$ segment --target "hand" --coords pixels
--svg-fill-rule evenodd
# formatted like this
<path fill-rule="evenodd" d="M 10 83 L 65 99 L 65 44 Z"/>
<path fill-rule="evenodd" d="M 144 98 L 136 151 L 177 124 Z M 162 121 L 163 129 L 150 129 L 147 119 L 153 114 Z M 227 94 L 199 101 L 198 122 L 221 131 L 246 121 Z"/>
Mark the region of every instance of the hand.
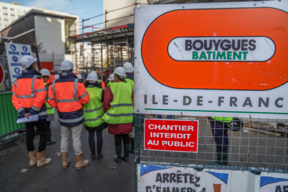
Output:
<path fill-rule="evenodd" d="M 27 113 L 23 116 L 29 119 L 29 115 L 30 116 L 32 115 L 29 113 Z"/>

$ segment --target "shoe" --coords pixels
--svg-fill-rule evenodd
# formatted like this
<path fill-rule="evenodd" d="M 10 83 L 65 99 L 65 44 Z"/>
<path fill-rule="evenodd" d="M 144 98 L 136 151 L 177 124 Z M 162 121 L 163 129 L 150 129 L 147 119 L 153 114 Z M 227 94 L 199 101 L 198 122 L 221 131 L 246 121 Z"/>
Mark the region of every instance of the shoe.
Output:
<path fill-rule="evenodd" d="M 114 156 L 114 160 L 116 163 L 120 163 L 121 161 L 121 151 L 122 145 L 115 145 L 116 152 L 116 156 Z"/>
<path fill-rule="evenodd" d="M 121 157 L 123 161 L 128 162 L 129 160 L 129 156 L 130 144 L 124 144 L 124 156 Z"/>
<path fill-rule="evenodd" d="M 36 152 L 36 150 L 32 151 L 28 151 L 28 153 L 30 160 L 29 165 L 30 167 L 34 167 L 37 163 Z"/>
<path fill-rule="evenodd" d="M 49 158 L 45 159 L 45 151 L 41 151 L 43 152 L 38 152 L 36 153 L 37 157 L 37 167 L 40 168 L 51 163 L 52 159 L 51 161 L 51 158 Z"/>
<path fill-rule="evenodd" d="M 68 168 L 69 164 L 68 153 L 62 153 L 62 166 L 64 169 Z"/>
<path fill-rule="evenodd" d="M 93 161 L 94 160 L 96 159 L 95 150 L 95 141 L 89 141 L 89 145 L 91 153 L 90 157 Z"/>
<path fill-rule="evenodd" d="M 101 154 L 102 149 L 103 141 L 97 141 L 97 160 L 101 160 L 103 157 L 102 152 Z"/>
<path fill-rule="evenodd" d="M 89 165 L 89 161 L 88 160 L 84 160 L 83 162 L 83 153 L 79 155 L 75 155 L 76 161 L 75 169 L 76 168 L 77 169 L 81 169 L 87 167 Z"/>
<path fill-rule="evenodd" d="M 46 144 L 47 145 L 48 145 L 56 144 L 56 141 L 54 140 L 49 140 L 51 141 L 47 141 Z"/>
<path fill-rule="evenodd" d="M 134 153 L 134 138 L 130 138 L 130 140 L 131 146 L 129 151 L 130 153 Z"/>

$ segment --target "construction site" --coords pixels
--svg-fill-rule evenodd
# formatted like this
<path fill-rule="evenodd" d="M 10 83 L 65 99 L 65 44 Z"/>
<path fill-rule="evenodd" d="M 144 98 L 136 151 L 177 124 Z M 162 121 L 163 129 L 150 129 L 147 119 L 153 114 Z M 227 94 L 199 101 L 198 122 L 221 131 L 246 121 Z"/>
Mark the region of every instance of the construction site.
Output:
<path fill-rule="evenodd" d="M 91 17 L 81 19 L 75 15 L 32 9 L 1 31 L 2 38 L 0 64 L 4 66 L 4 83 L 0 85 L 0 103 L 6 110 L 0 110 L 0 118 L 5 119 L 0 125 L 0 165 L 0 192 L 13 191 L 70 191 L 169 192 L 283 192 L 288 189 L 288 111 L 287 88 L 288 3 L 283 1 L 263 0 L 119 0 L 107 1 L 103 0 L 103 12 L 91 13 Z M 77 98 L 76 92 L 79 79 L 70 82 L 74 89 L 73 99 L 65 98 L 57 103 L 55 116 L 55 120 L 51 122 L 52 138 L 56 140 L 56 145 L 47 146 L 46 154 L 54 162 L 40 169 L 28 167 L 29 156 L 26 149 L 27 138 L 25 124 L 21 123 L 16 124 L 18 114 L 11 102 L 11 98 L 18 93 L 12 91 L 14 75 L 9 74 L 9 54 L 14 53 L 13 43 L 21 45 L 19 54 L 27 46 L 23 40 L 32 38 L 31 54 L 37 61 L 38 69 L 46 68 L 62 75 L 70 72 L 74 76 L 80 74 L 87 89 L 90 82 L 88 76 L 97 71 L 95 83 L 103 80 L 104 86 L 97 90 L 101 96 L 101 104 L 95 109 L 80 108 L 87 114 L 104 109 L 96 120 L 103 119 L 107 112 L 105 107 L 106 93 L 116 96 L 108 78 L 112 74 L 117 75 L 115 82 L 123 80 L 127 84 L 129 75 L 133 74 L 133 86 L 129 88 L 129 100 L 121 103 L 109 103 L 109 107 L 133 107 L 133 111 L 123 110 L 119 113 L 110 115 L 117 118 L 131 116 L 129 137 L 130 147 L 125 143 L 123 135 L 119 133 L 122 152 L 117 149 L 116 137 L 109 126 L 118 124 L 107 122 L 107 129 L 103 129 L 103 146 L 102 157 L 98 158 L 98 146 L 93 160 L 90 131 L 84 125 L 81 137 L 84 158 L 89 159 L 89 164 L 81 171 L 76 170 L 78 161 L 74 156 L 74 143 L 70 142 L 65 159 L 62 152 L 63 132 L 59 105 L 69 101 L 73 108 L 80 99 L 87 98 L 88 91 Z M 54 52 L 53 42 L 45 43 L 42 48 L 37 41 L 43 32 L 50 33 L 49 28 L 41 28 L 40 24 L 47 20 L 62 33 L 54 46 L 60 49 Z M 47 103 L 57 99 L 55 89 L 56 79 L 48 95 Z M 63 59 L 73 62 L 71 71 L 61 70 Z M 117 66 L 125 69 L 123 78 L 118 80 Z M 132 73 L 128 73 L 124 65 L 127 61 L 133 65 Z M 37 132 L 34 139 L 37 145 L 41 143 L 40 136 Z M 60 76 L 63 90 L 69 85 Z M 26 24 L 31 26 L 17 32 L 18 27 Z M 128 148 L 130 153 L 130 160 L 124 159 Z M 20 76 L 18 70 L 14 69 L 13 73 Z M 69 164 L 64 167 L 64 160 Z"/>

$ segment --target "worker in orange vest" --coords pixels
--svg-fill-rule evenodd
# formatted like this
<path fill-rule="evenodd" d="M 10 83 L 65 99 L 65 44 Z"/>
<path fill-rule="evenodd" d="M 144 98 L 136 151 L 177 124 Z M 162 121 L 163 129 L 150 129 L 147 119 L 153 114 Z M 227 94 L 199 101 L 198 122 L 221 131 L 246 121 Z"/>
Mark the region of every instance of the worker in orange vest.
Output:
<path fill-rule="evenodd" d="M 48 129 L 46 120 L 47 116 L 46 107 L 45 105 L 46 91 L 43 80 L 40 73 L 36 71 L 37 67 L 35 62 L 38 60 L 29 55 L 25 55 L 20 59 L 21 65 L 24 69 L 21 76 L 17 78 L 13 85 L 12 94 L 12 102 L 19 115 L 18 117 L 21 118 L 25 117 L 29 119 L 29 116 L 34 115 L 38 115 L 39 119 L 38 121 L 34 122 L 25 123 L 26 127 L 26 143 L 30 160 L 29 166 L 35 166 L 37 163 L 37 167 L 42 167 L 52 162 L 50 158 L 45 159 L 45 155 L 46 141 Z M 40 136 L 38 150 L 36 151 L 34 147 L 33 141 L 35 134 L 34 125 L 37 129 L 37 132 Z"/>
<path fill-rule="evenodd" d="M 46 84 L 51 85 L 49 84 L 53 84 L 52 83 L 55 79 L 54 71 L 52 70 L 50 70 L 50 75 L 48 81 L 46 81 Z"/>
<path fill-rule="evenodd" d="M 69 164 L 68 155 L 68 149 L 70 132 L 72 131 L 73 146 L 75 153 L 76 162 L 75 169 L 81 169 L 90 165 L 88 160 L 83 161 L 83 153 L 81 147 L 81 133 L 83 126 L 84 119 L 83 110 L 83 105 L 89 101 L 89 95 L 82 83 L 79 83 L 77 78 L 72 72 L 74 67 L 71 61 L 65 60 L 61 64 L 60 69 L 62 72 L 59 79 L 55 80 L 49 88 L 48 99 L 48 104 L 53 107 L 57 107 L 58 111 L 59 119 L 61 127 L 61 142 L 62 164 L 63 168 L 67 168 Z"/>

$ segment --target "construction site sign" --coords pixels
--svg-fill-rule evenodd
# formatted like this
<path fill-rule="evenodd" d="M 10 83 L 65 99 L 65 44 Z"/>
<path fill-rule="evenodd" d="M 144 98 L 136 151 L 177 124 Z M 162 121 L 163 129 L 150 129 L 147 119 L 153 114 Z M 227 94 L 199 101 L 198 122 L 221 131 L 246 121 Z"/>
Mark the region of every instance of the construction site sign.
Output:
<path fill-rule="evenodd" d="M 143 165 L 141 164 L 137 171 L 140 173 L 140 182 L 138 191 L 141 192 L 209 192 L 227 192 L 227 186 L 228 182 L 229 174 L 210 171 L 197 172 L 194 168 L 172 167 L 168 167 L 149 165 Z"/>
<path fill-rule="evenodd" d="M 17 77 L 21 76 L 23 70 L 24 70 L 21 66 L 20 59 L 25 55 L 32 55 L 31 48 L 31 47 L 32 46 L 28 45 L 13 43 L 9 43 L 5 42 L 5 47 L 7 58 L 9 69 L 11 82 L 13 85 L 13 83 L 17 78 Z"/>
<path fill-rule="evenodd" d="M 181 115 L 243 117 L 272 118 L 288 119 L 288 54 L 287 50 L 288 44 L 288 1 L 271 1 L 267 2 L 242 2 L 179 4 L 144 6 L 135 9 L 135 98 L 134 113 Z"/>
<path fill-rule="evenodd" d="M 198 138 L 199 122 L 196 120 L 184 120 L 154 119 L 145 119 L 144 124 L 145 129 L 144 134 L 144 149 L 147 150 L 169 151 L 178 152 L 198 152 Z"/>

